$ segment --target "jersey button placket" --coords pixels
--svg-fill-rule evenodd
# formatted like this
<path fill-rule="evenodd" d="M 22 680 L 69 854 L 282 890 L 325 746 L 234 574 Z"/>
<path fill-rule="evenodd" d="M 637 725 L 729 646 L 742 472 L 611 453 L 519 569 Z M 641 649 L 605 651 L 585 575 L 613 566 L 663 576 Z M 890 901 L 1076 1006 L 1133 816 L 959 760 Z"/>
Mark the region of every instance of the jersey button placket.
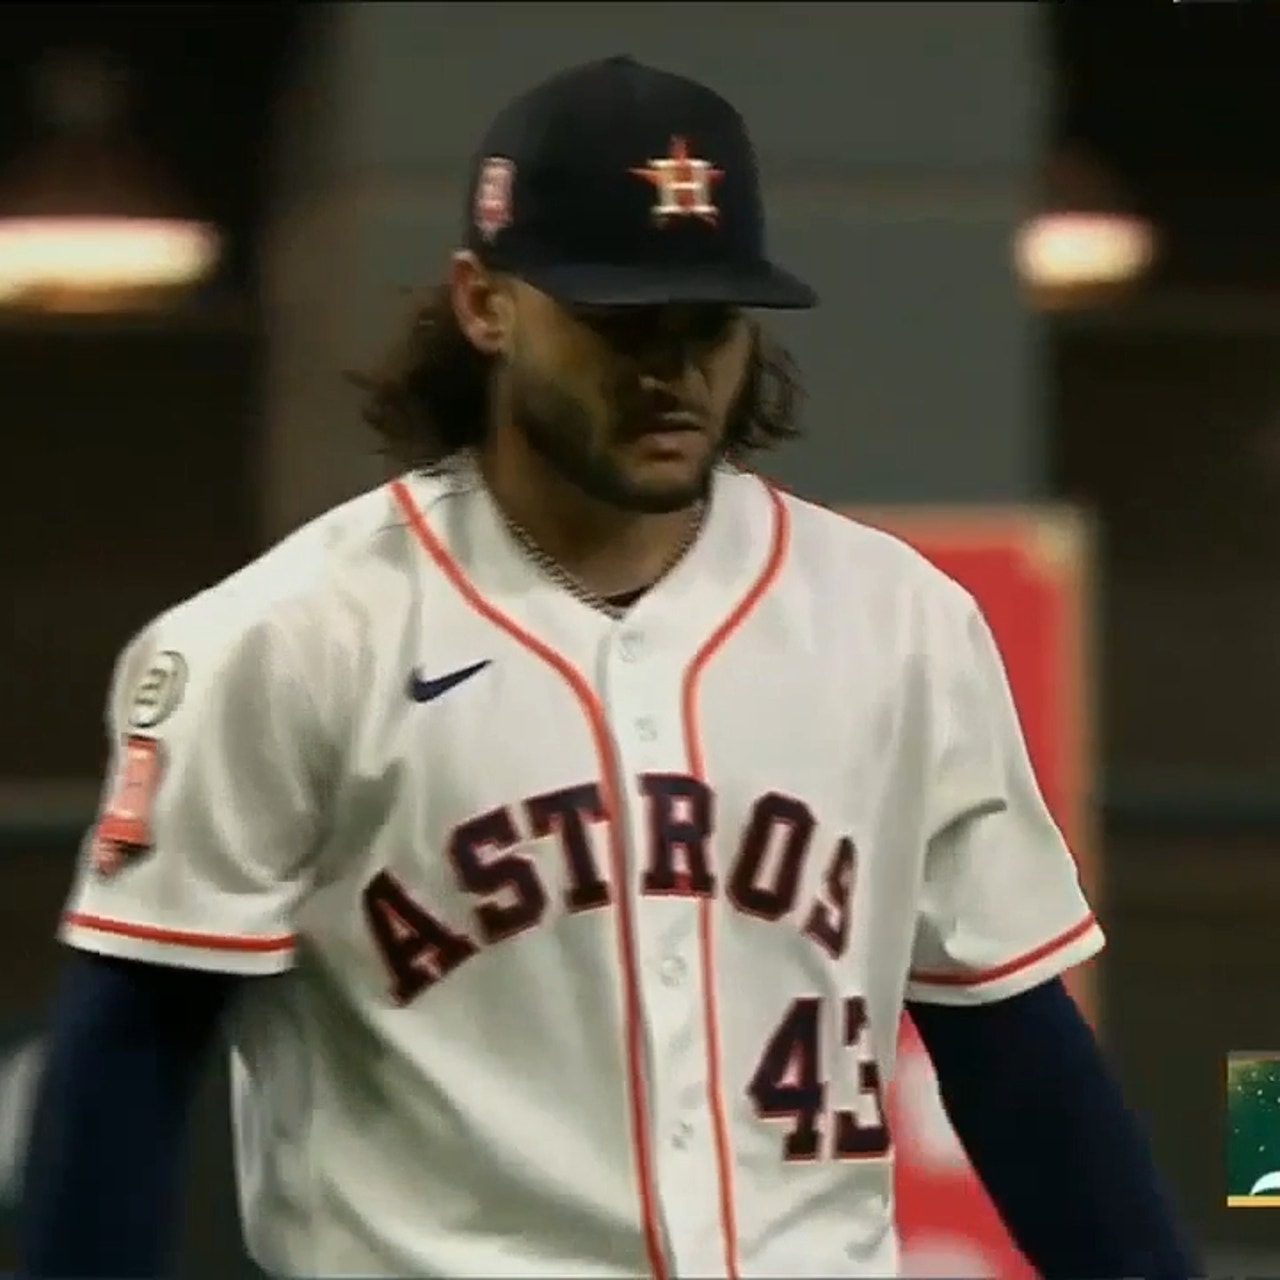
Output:
<path fill-rule="evenodd" d="M 617 644 L 617 653 L 620 660 L 627 664 L 633 664 L 639 661 L 644 645 L 643 633 L 633 630 L 624 631 L 619 637 Z"/>
<path fill-rule="evenodd" d="M 666 662 L 642 632 L 629 628 L 618 635 L 608 667 L 610 718 L 617 744 L 622 782 L 627 788 L 631 888 L 636 904 L 635 937 L 650 1060 L 650 1097 L 656 1187 L 678 1274 L 724 1266 L 721 1259 L 707 1256 L 710 1241 L 718 1240 L 716 1164 L 707 1115 L 707 1062 L 697 950 L 698 900 L 693 897 L 643 893 L 643 879 L 651 858 L 654 835 L 641 780 L 645 774 L 681 773 L 688 770 L 679 705 L 684 666 Z"/>

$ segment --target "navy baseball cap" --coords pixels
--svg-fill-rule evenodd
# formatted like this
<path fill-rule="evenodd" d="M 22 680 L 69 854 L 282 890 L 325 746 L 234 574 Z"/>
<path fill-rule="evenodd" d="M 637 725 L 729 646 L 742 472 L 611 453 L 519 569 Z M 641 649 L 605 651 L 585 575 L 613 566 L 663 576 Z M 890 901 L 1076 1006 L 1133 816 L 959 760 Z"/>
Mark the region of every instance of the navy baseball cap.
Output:
<path fill-rule="evenodd" d="M 608 306 L 651 305 L 676 302 L 729 304 L 752 308 L 803 309 L 817 304 L 813 290 L 767 258 L 765 215 L 755 152 L 741 117 L 727 101 L 702 84 L 619 56 L 566 70 L 511 101 L 490 126 L 471 169 L 464 242 L 489 268 L 515 275 L 564 303 Z"/>

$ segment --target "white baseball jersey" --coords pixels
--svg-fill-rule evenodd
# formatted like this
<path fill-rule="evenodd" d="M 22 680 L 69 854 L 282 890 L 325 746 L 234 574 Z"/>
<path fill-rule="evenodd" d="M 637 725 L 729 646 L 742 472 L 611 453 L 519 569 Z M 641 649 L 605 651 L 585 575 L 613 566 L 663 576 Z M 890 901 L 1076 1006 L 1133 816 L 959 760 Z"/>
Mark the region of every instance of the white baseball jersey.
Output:
<path fill-rule="evenodd" d="M 519 550 L 473 471 L 407 477 L 329 512 L 229 579 L 158 618 L 121 657 L 109 715 L 115 768 L 61 929 L 70 945 L 110 955 L 252 976 L 231 1027 L 241 1205 L 251 1254 L 274 1274 L 536 1277 L 888 1276 L 896 1269 L 892 1142 L 884 1101 L 904 998 L 961 1005 L 1001 999 L 1047 979 L 1102 947 L 1071 858 L 1037 791 L 996 646 L 972 598 L 903 543 L 728 469 L 717 476 L 707 521 L 692 552 L 620 621 L 603 616 L 540 575 Z"/>

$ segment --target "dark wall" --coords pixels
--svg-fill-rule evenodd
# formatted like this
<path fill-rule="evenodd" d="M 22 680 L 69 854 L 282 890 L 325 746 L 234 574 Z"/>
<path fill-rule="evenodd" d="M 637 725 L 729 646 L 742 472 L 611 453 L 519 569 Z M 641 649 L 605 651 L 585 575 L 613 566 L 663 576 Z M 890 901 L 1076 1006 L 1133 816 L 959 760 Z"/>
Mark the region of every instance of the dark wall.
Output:
<path fill-rule="evenodd" d="M 1251 311 L 1219 319 L 1190 307 L 1186 316 L 1136 315 L 1104 327 L 1079 322 L 1062 330 L 1052 346 L 1054 490 L 1098 512 L 1104 549 L 1098 588 L 1102 632 L 1103 746 L 1110 786 L 1123 790 L 1267 792 L 1280 780 L 1280 576 L 1280 326 L 1264 325 Z"/>
<path fill-rule="evenodd" d="M 256 552 L 251 469 L 261 430 L 259 340 L 239 316 L 213 317 L 161 330 L 145 322 L 122 329 L 52 320 L 0 332 L 0 592 L 6 611 L 0 638 L 0 722 L 14 729 L 0 736 L 0 777 L 8 786 L 47 779 L 96 779 L 105 754 L 102 716 L 111 665 L 121 645 L 160 609 L 218 580 Z M 53 940 L 57 916 L 70 884 L 82 809 L 61 802 L 20 806 L 30 821 L 0 831 L 0 1072 L 8 1049 L 40 1030 L 61 957 Z M 230 1169 L 225 1066 L 215 1064 L 201 1102 L 188 1192 L 186 1274 L 229 1279 L 248 1272 L 240 1241 Z M 11 1227 L 0 1186 L 0 1271 L 13 1264 Z M 0 1097 L 0 1147 L 4 1142 L 4 1104 Z"/>
<path fill-rule="evenodd" d="M 113 657 L 125 641 L 160 609 L 219 579 L 254 552 L 250 450 L 260 431 L 257 342 L 242 324 L 205 323 L 165 330 L 143 324 L 121 332 L 103 326 L 48 323 L 0 330 L 0 597 L 6 610 L 0 638 L 0 722 L 22 730 L 0 736 L 0 779 L 96 776 L 102 757 L 101 713 Z"/>

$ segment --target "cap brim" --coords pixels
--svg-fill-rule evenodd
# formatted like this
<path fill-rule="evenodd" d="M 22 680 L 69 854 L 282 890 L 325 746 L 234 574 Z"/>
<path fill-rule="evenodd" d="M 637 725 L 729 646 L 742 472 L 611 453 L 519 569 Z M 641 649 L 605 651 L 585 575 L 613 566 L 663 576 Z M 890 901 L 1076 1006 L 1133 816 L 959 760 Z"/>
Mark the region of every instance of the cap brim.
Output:
<path fill-rule="evenodd" d="M 530 284 L 558 300 L 572 304 L 595 306 L 650 306 L 678 303 L 708 303 L 763 309 L 794 310 L 809 309 L 818 304 L 817 294 L 796 276 L 767 262 L 749 266 L 701 265 L 684 267 L 670 266 L 590 264 L 567 264 L 549 265 L 515 273 Z"/>

